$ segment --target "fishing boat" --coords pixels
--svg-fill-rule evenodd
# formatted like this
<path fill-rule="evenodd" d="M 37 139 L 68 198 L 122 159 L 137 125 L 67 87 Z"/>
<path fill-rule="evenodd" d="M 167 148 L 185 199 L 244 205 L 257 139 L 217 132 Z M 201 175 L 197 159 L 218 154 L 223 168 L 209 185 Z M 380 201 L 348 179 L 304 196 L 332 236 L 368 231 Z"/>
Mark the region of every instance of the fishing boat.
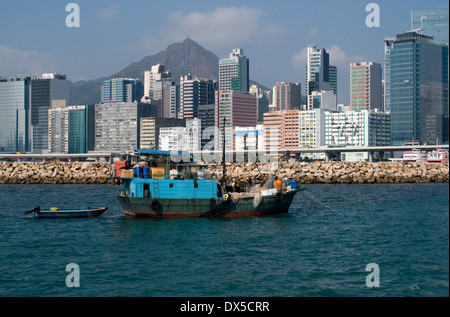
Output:
<path fill-rule="evenodd" d="M 32 213 L 35 218 L 77 218 L 94 217 L 98 217 L 102 215 L 108 208 L 108 207 L 91 208 L 90 206 L 85 206 L 80 208 L 70 209 L 59 209 L 56 207 L 52 207 L 48 209 L 41 210 L 40 206 L 37 206 L 32 209 L 24 213 L 27 214 Z"/>
<path fill-rule="evenodd" d="M 295 180 L 287 181 L 283 189 L 279 190 L 271 188 L 269 180 L 265 186 L 247 187 L 245 191 L 233 192 L 227 189 L 224 182 L 208 171 L 200 168 L 191 159 L 189 153 L 141 149 L 130 153 L 122 154 L 122 160 L 115 161 L 114 166 L 120 166 L 115 173 L 115 178 L 123 184 L 123 189 L 118 199 L 123 211 L 127 215 L 135 217 L 185 217 L 234 217 L 267 215 L 287 213 L 296 193 L 304 188 L 298 188 Z"/>

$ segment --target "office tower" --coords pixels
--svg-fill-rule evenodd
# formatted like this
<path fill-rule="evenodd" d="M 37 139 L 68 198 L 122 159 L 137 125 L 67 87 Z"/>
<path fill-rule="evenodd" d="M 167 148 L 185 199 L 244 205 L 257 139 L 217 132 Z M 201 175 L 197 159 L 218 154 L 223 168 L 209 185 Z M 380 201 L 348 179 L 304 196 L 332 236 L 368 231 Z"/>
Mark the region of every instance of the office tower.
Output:
<path fill-rule="evenodd" d="M 216 86 L 216 82 L 212 80 L 204 79 L 200 79 L 190 74 L 188 74 L 180 77 L 180 112 L 183 118 L 194 118 L 198 117 L 198 106 L 201 105 L 214 104 Z"/>
<path fill-rule="evenodd" d="M 225 119 L 225 148 L 228 150 L 234 150 L 233 134 L 235 126 L 256 126 L 257 122 L 256 96 L 252 95 L 248 92 L 226 91 L 220 91 L 216 93 L 219 95 L 216 99 L 216 115 L 215 126 L 219 128 L 219 132 L 215 134 L 218 135 L 220 139 L 216 139 L 216 150 L 222 149 L 223 139 L 222 140 L 223 133 L 224 117 Z"/>
<path fill-rule="evenodd" d="M 147 117 L 156 116 L 156 109 L 155 105 L 135 102 L 128 102 L 126 103 L 101 103 L 95 105 L 95 151 L 100 152 L 124 152 L 127 150 L 134 150 L 139 148 L 140 118 Z"/>
<path fill-rule="evenodd" d="M 31 77 L 15 77 L 11 78 L 0 78 L 0 153 L 26 152 L 31 151 L 31 142 L 32 138 L 30 122 L 30 93 Z"/>
<path fill-rule="evenodd" d="M 142 117 L 140 120 L 140 148 L 145 149 L 159 149 L 159 135 L 161 127 L 185 127 L 186 123 L 185 119 L 170 118 L 154 117 Z"/>
<path fill-rule="evenodd" d="M 325 109 L 331 111 L 336 111 L 337 107 L 336 100 L 336 95 L 330 90 L 326 90 L 328 91 L 313 91 L 308 97 L 308 110 L 319 109 Z"/>
<path fill-rule="evenodd" d="M 214 150 L 214 144 L 215 138 L 214 140 L 216 130 L 215 129 L 215 122 L 216 118 L 215 113 L 215 104 L 210 104 L 208 105 L 199 105 L 198 110 L 198 118 L 201 122 L 201 149 L 206 151 L 207 150 Z"/>
<path fill-rule="evenodd" d="M 77 106 L 68 106 L 68 154 L 77 154 L 86 153 L 95 149 L 95 105 L 77 105 Z"/>
<path fill-rule="evenodd" d="M 273 88 L 273 105 L 276 110 L 289 110 L 300 109 L 301 105 L 301 85 L 298 83 L 278 82 Z"/>
<path fill-rule="evenodd" d="M 32 152 L 37 154 L 48 153 L 48 113 L 49 109 L 57 107 L 65 107 L 70 105 L 71 95 L 71 82 L 67 80 L 65 75 L 53 73 L 48 73 L 39 78 L 32 78 L 31 83 L 31 122 L 33 134 L 32 139 Z"/>
<path fill-rule="evenodd" d="M 361 63 L 351 63 L 350 68 L 350 97 L 352 110 L 359 111 L 357 110 L 383 109 L 382 104 L 382 85 L 381 64 L 373 62 L 365 62 Z"/>
<path fill-rule="evenodd" d="M 319 49 L 314 46 L 308 46 L 307 54 L 306 77 L 306 92 L 308 96 L 314 91 L 329 90 L 331 89 L 330 85 L 329 72 L 330 74 L 329 55 L 324 48 Z"/>
<path fill-rule="evenodd" d="M 183 139 L 181 150 L 186 151 L 190 153 L 202 150 L 201 145 L 201 120 L 197 118 L 191 118 L 186 120 L 186 126 L 184 130 Z"/>
<path fill-rule="evenodd" d="M 329 81 L 330 89 L 336 96 L 337 99 L 337 67 L 332 65 L 330 65 L 329 68 Z"/>
<path fill-rule="evenodd" d="M 412 30 L 417 31 L 421 34 L 433 37 L 435 41 L 448 45 L 449 41 L 449 8 L 447 7 L 445 8 L 430 9 L 418 10 L 411 10 L 411 26 Z"/>
<path fill-rule="evenodd" d="M 441 144 L 448 140 L 448 113 L 448 46 L 434 41 L 431 37 L 410 31 L 385 40 L 385 109 L 391 112 L 391 145 L 401 145 L 408 141 L 417 141 L 430 144 Z"/>
<path fill-rule="evenodd" d="M 140 101 L 143 96 L 144 92 L 143 84 L 141 80 L 137 79 L 125 78 L 116 78 L 104 80 L 101 92 L 101 102 L 107 103 L 122 102 L 131 102 Z"/>
<path fill-rule="evenodd" d="M 152 66 L 150 71 L 145 71 L 144 74 L 144 96 L 153 99 L 153 97 L 154 83 L 157 81 L 161 81 L 165 79 L 170 79 L 171 77 L 170 73 L 169 71 L 165 71 L 165 65 L 163 64 L 158 64 Z"/>
<path fill-rule="evenodd" d="M 253 84 L 249 89 L 250 94 L 255 95 L 257 99 L 257 111 L 258 117 L 257 121 L 262 123 L 263 121 L 263 117 L 264 113 L 269 112 L 269 103 L 271 103 L 272 97 L 271 99 L 272 93 L 272 91 L 266 91 L 258 87 L 257 85 Z"/>
<path fill-rule="evenodd" d="M 265 143 L 265 149 L 298 149 L 299 147 L 300 134 L 299 125 L 299 118 L 301 111 L 297 109 L 292 110 L 284 110 L 276 111 L 264 114 L 264 119 L 263 123 L 264 127 Z"/>
<path fill-rule="evenodd" d="M 249 61 L 247 57 L 243 54 L 243 49 L 237 48 L 230 53 L 229 58 L 219 60 L 219 91 L 226 91 L 249 92 Z"/>
<path fill-rule="evenodd" d="M 68 107 L 56 107 L 48 109 L 48 153 L 61 153 L 68 154 Z"/>
<path fill-rule="evenodd" d="M 164 79 L 155 81 L 154 85 L 153 96 L 152 102 L 159 105 L 158 112 L 157 116 L 167 118 L 179 118 L 179 87 L 175 83 L 169 79 Z"/>

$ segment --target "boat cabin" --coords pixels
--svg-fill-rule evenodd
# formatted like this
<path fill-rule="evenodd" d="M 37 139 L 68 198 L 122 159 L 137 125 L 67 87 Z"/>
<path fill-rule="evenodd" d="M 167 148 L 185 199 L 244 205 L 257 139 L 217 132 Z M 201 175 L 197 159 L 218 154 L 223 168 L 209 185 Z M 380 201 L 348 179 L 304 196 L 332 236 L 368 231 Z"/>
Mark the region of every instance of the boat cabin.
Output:
<path fill-rule="evenodd" d="M 208 170 L 199 169 L 196 163 L 192 162 L 192 155 L 186 152 L 182 152 L 151 150 L 142 149 L 120 155 L 120 158 L 114 162 L 114 170 L 115 178 L 123 182 L 124 186 L 122 193 L 123 196 L 134 197 L 157 198 L 217 198 L 217 180 L 215 176 L 210 174 Z"/>

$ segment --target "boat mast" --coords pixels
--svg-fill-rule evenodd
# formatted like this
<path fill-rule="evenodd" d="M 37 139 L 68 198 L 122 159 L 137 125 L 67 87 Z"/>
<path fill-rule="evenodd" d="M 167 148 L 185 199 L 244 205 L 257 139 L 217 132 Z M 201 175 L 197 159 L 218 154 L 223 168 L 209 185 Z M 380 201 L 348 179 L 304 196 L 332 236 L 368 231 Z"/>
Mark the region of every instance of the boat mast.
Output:
<path fill-rule="evenodd" d="M 226 120 L 224 115 L 223 120 L 223 137 L 222 154 L 222 176 L 224 180 L 225 178 L 226 169 L 225 162 L 225 122 Z"/>

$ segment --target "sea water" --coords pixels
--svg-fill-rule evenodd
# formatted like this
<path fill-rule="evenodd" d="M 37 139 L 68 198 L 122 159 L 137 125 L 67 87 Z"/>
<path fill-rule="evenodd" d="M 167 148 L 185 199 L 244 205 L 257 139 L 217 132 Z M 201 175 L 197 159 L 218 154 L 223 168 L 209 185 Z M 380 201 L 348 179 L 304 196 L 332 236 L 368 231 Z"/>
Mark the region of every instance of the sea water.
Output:
<path fill-rule="evenodd" d="M 272 216 L 222 219 L 137 219 L 124 216 L 116 197 L 121 191 L 120 186 L 106 185 L 0 185 L 0 297 L 54 296 L 105 297 L 127 296 L 132 297 L 280 297 L 410 297 L 449 297 L 449 184 L 436 184 L 331 185 L 305 185 L 306 191 L 296 194 L 288 214 Z M 35 206 L 64 208 L 88 206 L 108 206 L 108 210 L 101 218 L 63 219 L 34 219 L 31 214 L 23 214 Z"/>

